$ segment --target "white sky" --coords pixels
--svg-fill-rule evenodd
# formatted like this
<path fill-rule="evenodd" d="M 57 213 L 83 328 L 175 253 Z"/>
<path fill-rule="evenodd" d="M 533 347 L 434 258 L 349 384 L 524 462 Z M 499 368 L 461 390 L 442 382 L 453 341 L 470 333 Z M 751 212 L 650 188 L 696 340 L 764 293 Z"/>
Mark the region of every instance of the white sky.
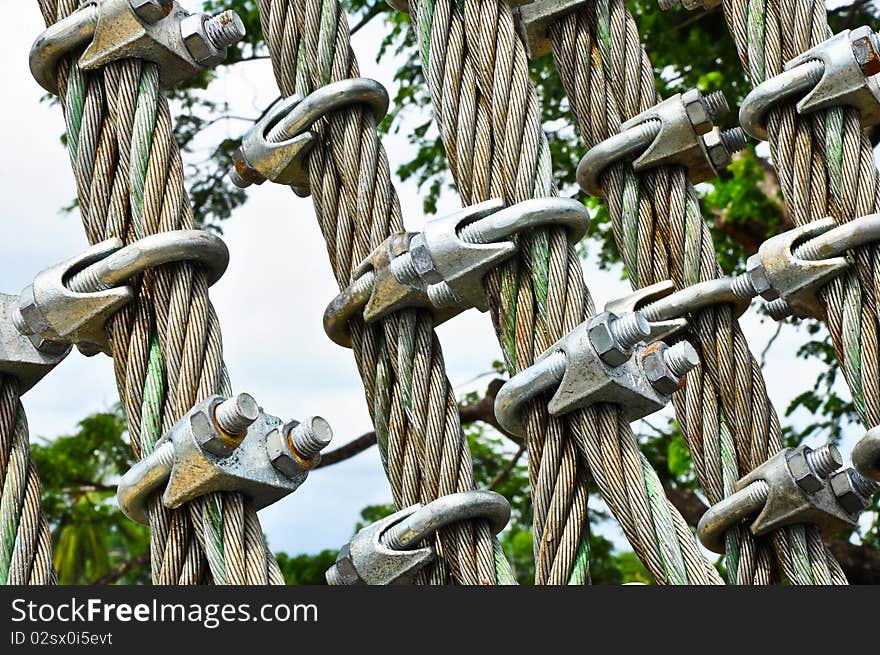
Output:
<path fill-rule="evenodd" d="M 223 325 L 226 360 L 236 389 L 251 392 L 265 409 L 286 419 L 320 414 L 331 422 L 336 436 L 331 449 L 371 429 L 352 354 L 329 341 L 323 333 L 320 316 L 336 290 L 310 200 L 297 199 L 288 189 L 267 184 L 251 189 L 249 201 L 223 227 L 231 255 L 230 269 L 210 294 Z M 43 24 L 35 2 L 0 0 L 5 22 L 4 37 L 0 43 L 0 83 L 5 92 L 0 114 L 6 141 L 0 186 L 6 230 L 0 244 L 0 291 L 17 294 L 39 270 L 83 249 L 87 245 L 78 215 L 58 211 L 74 197 L 74 184 L 67 156 L 58 139 L 64 130 L 60 108 L 39 102 L 43 92 L 30 76 L 26 60 L 30 46 Z M 272 548 L 295 553 L 340 547 L 347 539 L 363 505 L 390 501 L 390 493 L 375 448 L 347 462 L 315 472 L 296 493 L 260 514 Z M 70 433 L 85 415 L 109 408 L 117 399 L 109 357 L 83 358 L 76 351 L 24 398 L 33 437 Z M 439 328 L 450 378 L 459 392 L 483 387 L 488 378 L 473 382 L 500 354 L 487 316 L 472 311 Z M 210 90 L 211 96 L 230 100 L 232 114 L 254 116 L 278 94 L 268 60 L 242 64 L 222 74 Z M 806 336 L 787 326 L 771 350 L 766 370 L 771 395 L 780 411 L 812 382 L 818 367 L 793 356 Z M 383 28 L 378 20 L 352 38 L 364 75 L 377 79 L 393 91 L 394 62 L 374 63 Z M 588 264 L 587 281 L 598 304 L 628 290 L 617 271 L 607 274 Z M 408 229 L 418 229 L 422 221 L 420 194 L 413 181 L 397 185 Z M 776 326 L 760 322 L 753 312 L 742 322 L 756 353 L 760 353 Z M 384 139 L 393 171 L 414 154 L 402 134 Z M 212 140 L 242 134 L 247 124 L 234 121 L 221 123 L 204 136 Z M 446 194 L 439 209 L 446 212 L 459 207 L 455 194 Z M 195 153 L 187 158 L 192 164 L 206 153 Z M 199 3 L 184 2 L 191 10 Z"/>

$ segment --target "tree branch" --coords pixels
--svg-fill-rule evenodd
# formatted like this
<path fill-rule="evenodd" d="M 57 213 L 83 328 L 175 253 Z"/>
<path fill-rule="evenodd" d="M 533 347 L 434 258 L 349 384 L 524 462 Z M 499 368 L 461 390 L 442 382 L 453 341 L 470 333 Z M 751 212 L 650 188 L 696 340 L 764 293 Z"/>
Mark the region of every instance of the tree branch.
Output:
<path fill-rule="evenodd" d="M 511 472 L 525 451 L 525 443 L 522 443 L 515 454 L 504 467 L 495 477 L 488 486 L 488 490 L 494 490 Z"/>
<path fill-rule="evenodd" d="M 465 425 L 479 421 L 487 423 L 506 436 L 519 443 L 521 443 L 499 425 L 494 413 L 494 402 L 498 391 L 505 382 L 501 379 L 494 379 L 489 383 L 486 393 L 478 402 L 469 404 L 459 405 L 461 424 Z M 320 462 L 314 469 L 326 467 L 348 459 L 366 450 L 376 444 L 376 432 L 371 431 L 322 456 Z"/>
<path fill-rule="evenodd" d="M 120 564 L 115 567 L 105 575 L 98 579 L 92 584 L 99 585 L 109 585 L 116 582 L 137 567 L 149 565 L 151 555 L 147 552 Z"/>

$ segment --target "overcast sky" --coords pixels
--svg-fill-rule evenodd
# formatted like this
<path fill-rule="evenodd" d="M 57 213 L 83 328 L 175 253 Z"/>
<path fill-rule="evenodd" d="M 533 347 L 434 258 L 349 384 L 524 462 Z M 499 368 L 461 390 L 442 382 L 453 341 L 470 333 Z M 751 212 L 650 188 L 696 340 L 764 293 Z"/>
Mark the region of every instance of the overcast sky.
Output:
<path fill-rule="evenodd" d="M 336 290 L 310 200 L 297 199 L 289 190 L 268 184 L 251 189 L 248 202 L 222 228 L 232 257 L 227 273 L 210 293 L 223 327 L 226 360 L 236 389 L 250 392 L 267 411 L 288 419 L 320 414 L 330 421 L 336 434 L 333 448 L 371 429 L 360 383 L 351 353 L 329 341 L 323 331 L 320 317 Z M 72 173 L 59 139 L 64 128 L 60 108 L 39 102 L 43 92 L 30 76 L 26 60 L 30 45 L 43 26 L 36 2 L 0 0 L 5 22 L 4 37 L 0 43 L 0 81 L 5 95 L 0 112 L 6 142 L 0 186 L 6 229 L 0 243 L 0 291 L 17 294 L 43 268 L 82 250 L 87 244 L 78 215 L 58 211 L 75 197 Z M 339 547 L 347 540 L 361 508 L 369 503 L 390 502 L 390 493 L 375 448 L 349 461 L 315 472 L 296 493 L 260 514 L 272 548 L 294 553 Z M 104 356 L 87 359 L 75 352 L 25 397 L 32 438 L 70 433 L 85 415 L 110 408 L 117 398 L 110 359 Z M 439 328 L 450 378 L 459 393 L 484 386 L 487 380 L 472 381 L 500 357 L 488 317 L 472 310 Z M 209 93 L 228 100 L 235 115 L 256 116 L 278 93 L 268 60 L 245 63 L 221 74 Z M 805 335 L 787 327 L 769 353 L 766 369 L 769 388 L 777 408 L 782 409 L 814 379 L 818 367 L 793 356 Z M 394 62 L 374 63 L 383 25 L 378 21 L 354 36 L 353 46 L 360 59 L 362 74 L 379 80 L 393 91 Z M 629 289 L 617 270 L 606 274 L 588 263 L 585 277 L 598 304 Z M 398 184 L 407 228 L 418 229 L 423 221 L 420 194 L 413 181 Z M 755 352 L 760 354 L 776 326 L 758 321 L 753 312 L 742 322 Z M 402 134 L 384 139 L 393 171 L 414 153 Z M 232 120 L 218 125 L 204 138 L 213 139 L 240 135 L 248 125 Z M 448 192 L 441 203 L 441 212 L 457 209 L 457 197 Z M 186 156 L 190 164 L 204 157 L 204 152 Z M 183 2 L 191 10 L 199 3 Z"/>

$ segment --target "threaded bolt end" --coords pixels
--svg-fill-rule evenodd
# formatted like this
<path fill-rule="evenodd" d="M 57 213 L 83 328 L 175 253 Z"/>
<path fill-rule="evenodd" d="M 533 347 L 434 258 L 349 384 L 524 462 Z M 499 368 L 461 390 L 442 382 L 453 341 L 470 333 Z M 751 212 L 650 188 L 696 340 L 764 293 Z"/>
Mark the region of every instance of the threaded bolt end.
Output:
<path fill-rule="evenodd" d="M 726 98 L 722 91 L 715 91 L 705 96 L 705 101 L 710 115 L 713 119 L 726 114 L 730 111 L 730 107 Z"/>
<path fill-rule="evenodd" d="M 463 305 L 463 301 L 453 289 L 444 281 L 439 283 L 427 286 L 427 294 L 429 301 L 433 307 L 437 308 L 452 307 L 458 307 Z"/>
<path fill-rule="evenodd" d="M 853 484 L 857 491 L 868 500 L 880 490 L 880 484 L 861 475 L 858 471 L 852 470 L 850 474 Z"/>
<path fill-rule="evenodd" d="M 678 378 L 682 378 L 689 372 L 697 367 L 700 362 L 699 355 L 692 345 L 687 341 L 681 341 L 666 349 L 663 353 L 664 362 L 669 370 Z"/>
<path fill-rule="evenodd" d="M 239 188 L 244 189 L 249 187 L 252 183 L 241 175 L 236 168 L 233 167 L 230 171 L 228 176 L 233 185 Z"/>
<path fill-rule="evenodd" d="M 754 298 L 757 294 L 753 284 L 748 274 L 742 273 L 731 280 L 731 289 L 737 297 L 748 299 Z"/>
<path fill-rule="evenodd" d="M 480 227 L 480 220 L 476 220 L 466 225 L 458 231 L 457 236 L 464 242 L 472 244 L 478 244 L 485 243 L 486 240 Z"/>
<path fill-rule="evenodd" d="M 328 422 L 320 416 L 308 418 L 291 429 L 288 436 L 295 450 L 303 459 L 310 460 L 320 453 L 332 441 L 332 430 Z"/>
<path fill-rule="evenodd" d="M 98 262 L 80 271 L 67 280 L 66 285 L 69 289 L 77 293 L 88 293 L 104 290 L 108 287 L 100 280 L 100 273 L 103 268 L 103 262 Z"/>
<path fill-rule="evenodd" d="M 781 321 L 791 316 L 793 312 L 793 310 L 785 300 L 780 298 L 765 304 L 765 309 L 771 318 L 776 321 Z"/>
<path fill-rule="evenodd" d="M 31 335 L 33 332 L 25 321 L 18 307 L 14 307 L 10 313 L 13 324 L 20 334 L 25 335 Z"/>
<path fill-rule="evenodd" d="M 260 409 L 255 400 L 250 394 L 241 393 L 218 404 L 215 410 L 215 420 L 218 426 L 226 433 L 236 436 L 245 432 L 259 417 Z"/>
<path fill-rule="evenodd" d="M 369 270 L 353 282 L 351 289 L 352 295 L 356 296 L 371 290 L 373 286 L 375 278 L 375 273 L 371 270 Z"/>
<path fill-rule="evenodd" d="M 389 269 L 392 274 L 398 281 L 405 282 L 410 282 L 419 279 L 419 275 L 411 256 L 407 253 L 403 253 L 390 261 L 389 265 Z"/>
<path fill-rule="evenodd" d="M 844 464 L 840 453 L 837 447 L 833 444 L 826 444 L 816 449 L 805 453 L 805 459 L 812 470 L 820 477 L 825 478 L 838 469 Z"/>
<path fill-rule="evenodd" d="M 644 315 L 638 311 L 634 311 L 623 316 L 610 323 L 610 330 L 612 334 L 621 346 L 628 349 L 645 340 L 650 334 L 650 326 Z"/>
<path fill-rule="evenodd" d="M 336 565 L 334 564 L 327 570 L 325 574 L 325 578 L 329 586 L 345 586 L 345 582 L 342 578 L 340 574 Z"/>
<path fill-rule="evenodd" d="M 242 40 L 246 34 L 244 23 L 237 13 L 233 10 L 227 10 L 216 16 L 209 18 L 204 24 L 205 31 L 213 46 L 219 50 L 226 48 Z"/>
<path fill-rule="evenodd" d="M 744 149 L 748 142 L 747 135 L 741 127 L 736 127 L 732 128 L 726 129 L 721 132 L 721 139 L 728 152 L 733 153 Z"/>
<path fill-rule="evenodd" d="M 763 480 L 756 480 L 747 486 L 744 490 L 752 500 L 755 505 L 760 505 L 765 502 L 769 495 L 769 484 Z"/>
<path fill-rule="evenodd" d="M 820 251 L 820 244 L 813 239 L 809 239 L 794 248 L 793 253 L 796 258 L 813 261 L 823 259 L 823 255 Z"/>
<path fill-rule="evenodd" d="M 555 378 L 561 380 L 565 372 L 567 365 L 567 360 L 565 354 L 561 351 L 556 351 L 545 359 L 542 363 Z"/>

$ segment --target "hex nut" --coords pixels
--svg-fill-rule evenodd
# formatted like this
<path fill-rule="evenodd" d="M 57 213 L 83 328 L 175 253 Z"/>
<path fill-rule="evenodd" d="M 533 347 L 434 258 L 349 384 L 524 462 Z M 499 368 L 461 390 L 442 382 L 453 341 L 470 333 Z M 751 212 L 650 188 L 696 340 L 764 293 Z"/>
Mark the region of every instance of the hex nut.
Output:
<path fill-rule="evenodd" d="M 210 42 L 204 27 L 207 16 L 197 13 L 185 17 L 180 21 L 181 35 L 188 52 L 199 65 L 208 66 L 217 61 L 218 52 Z"/>
<path fill-rule="evenodd" d="M 667 367 L 663 354 L 666 349 L 666 345 L 661 343 L 649 347 L 643 352 L 641 360 L 642 368 L 646 378 L 657 392 L 667 396 L 671 395 L 680 389 L 681 380 L 674 375 L 671 370 Z"/>
<path fill-rule="evenodd" d="M 709 158 L 716 169 L 725 169 L 732 161 L 731 154 L 722 139 L 720 128 L 715 127 L 702 137 Z"/>
<path fill-rule="evenodd" d="M 266 438 L 266 444 L 268 457 L 273 466 L 279 471 L 289 478 L 294 479 L 303 473 L 303 469 L 293 454 L 287 435 L 291 426 L 290 424 L 286 424 L 280 428 L 276 428 L 269 433 Z"/>
<path fill-rule="evenodd" d="M 875 48 L 870 28 L 865 27 L 857 30 L 853 30 L 850 35 L 852 48 L 854 56 L 865 74 L 869 76 L 880 73 L 880 55 Z"/>
<path fill-rule="evenodd" d="M 32 286 L 28 286 L 20 295 L 18 307 L 26 334 L 36 349 L 47 355 L 61 355 L 69 349 L 70 344 L 61 340 L 50 339 L 45 336 L 53 330 L 37 304 L 34 295 Z"/>
<path fill-rule="evenodd" d="M 746 266 L 746 273 L 756 293 L 763 296 L 769 301 L 776 298 L 767 298 L 764 294 L 772 291 L 772 287 L 764 269 L 762 261 L 759 254 L 754 254 L 747 259 Z"/>
<path fill-rule="evenodd" d="M 442 281 L 442 277 L 438 274 L 426 242 L 422 233 L 418 233 L 411 238 L 408 251 L 414 267 L 421 279 L 430 284 L 435 284 Z"/>
<path fill-rule="evenodd" d="M 805 491 L 813 493 L 820 490 L 823 486 L 823 482 L 819 477 L 812 469 L 806 459 L 804 452 L 799 450 L 792 453 L 787 459 L 787 465 L 790 473 L 799 487 Z"/>
<path fill-rule="evenodd" d="M 362 579 L 355 566 L 350 551 L 349 544 L 345 544 L 339 551 L 335 565 L 338 573 L 342 581 L 347 585 L 366 584 L 366 582 Z"/>
<path fill-rule="evenodd" d="M 618 342 L 611 329 L 611 324 L 614 319 L 610 313 L 602 313 L 594 319 L 588 331 L 589 340 L 601 360 L 610 366 L 615 367 L 622 365 L 629 360 L 631 353 Z"/>
<path fill-rule="evenodd" d="M 198 445 L 205 451 L 219 457 L 228 457 L 235 450 L 236 444 L 224 438 L 218 429 L 212 416 L 203 408 L 190 415 L 189 422 L 192 435 Z"/>
<path fill-rule="evenodd" d="M 684 106 L 686 114 L 694 129 L 699 134 L 703 134 L 712 129 L 712 120 L 708 106 L 701 92 L 697 89 L 691 89 L 681 94 L 681 101 Z"/>
<path fill-rule="evenodd" d="M 149 24 L 154 24 L 167 16 L 173 6 L 172 0 L 130 0 L 130 4 L 134 12 L 145 22 Z"/>
<path fill-rule="evenodd" d="M 850 514 L 857 514 L 871 505 L 870 500 L 863 497 L 856 487 L 852 478 L 850 470 L 844 470 L 838 472 L 831 476 L 830 481 L 833 492 L 841 506 Z"/>

